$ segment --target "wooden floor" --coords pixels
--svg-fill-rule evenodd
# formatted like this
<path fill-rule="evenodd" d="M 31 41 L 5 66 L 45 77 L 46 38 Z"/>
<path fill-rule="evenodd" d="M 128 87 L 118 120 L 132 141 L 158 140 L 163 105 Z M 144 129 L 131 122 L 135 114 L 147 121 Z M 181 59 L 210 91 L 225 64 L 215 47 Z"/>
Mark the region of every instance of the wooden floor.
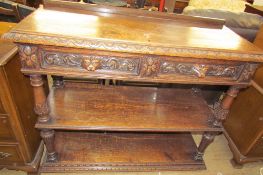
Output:
<path fill-rule="evenodd" d="M 241 169 L 234 169 L 229 161 L 231 159 L 232 155 L 228 147 L 227 142 L 223 135 L 219 135 L 215 140 L 213 144 L 209 146 L 205 155 L 205 162 L 208 170 L 194 171 L 185 171 L 163 172 L 141 172 L 143 173 L 135 172 L 131 172 L 127 173 L 121 172 L 116 173 L 112 172 L 98 172 L 76 173 L 42 173 L 42 175 L 96 175 L 151 175 L 263 175 L 263 162 L 253 163 L 247 164 Z M 0 175 L 26 175 L 26 173 L 21 171 L 13 171 L 4 169 L 0 171 Z M 197 143 L 200 141 L 200 136 L 195 134 L 194 138 Z M 260 168 L 262 172 L 260 173 Z"/>

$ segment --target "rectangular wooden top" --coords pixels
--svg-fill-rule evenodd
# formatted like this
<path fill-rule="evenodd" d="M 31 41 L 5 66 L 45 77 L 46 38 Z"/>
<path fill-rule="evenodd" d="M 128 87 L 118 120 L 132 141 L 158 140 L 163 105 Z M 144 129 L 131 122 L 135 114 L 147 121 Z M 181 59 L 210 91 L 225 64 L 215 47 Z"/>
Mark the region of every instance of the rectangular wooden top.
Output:
<path fill-rule="evenodd" d="M 145 54 L 175 56 L 197 58 L 219 59 L 228 60 L 244 61 L 263 62 L 263 51 L 239 36 L 226 27 L 220 28 L 204 28 L 206 25 L 197 26 L 193 19 L 172 15 L 164 14 L 145 15 L 145 12 L 139 12 L 135 9 L 128 9 L 126 15 L 124 8 L 120 10 L 108 7 L 100 8 L 96 11 L 96 7 L 85 4 L 81 4 L 81 9 L 79 4 L 72 3 L 68 6 L 57 3 L 57 8 L 47 6 L 45 9 L 39 9 L 25 19 L 11 31 L 3 36 L 3 38 L 16 42 L 69 47 L 94 49 Z M 135 15 L 130 15 L 133 11 Z"/>

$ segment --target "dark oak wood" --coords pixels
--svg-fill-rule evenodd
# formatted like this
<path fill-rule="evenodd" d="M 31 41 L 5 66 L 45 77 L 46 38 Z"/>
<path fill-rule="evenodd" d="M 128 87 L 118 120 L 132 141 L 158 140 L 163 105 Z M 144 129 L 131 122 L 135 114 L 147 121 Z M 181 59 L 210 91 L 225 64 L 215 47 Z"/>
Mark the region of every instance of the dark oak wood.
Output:
<path fill-rule="evenodd" d="M 198 59 L 162 56 L 152 56 L 146 55 L 121 53 L 102 51 L 77 49 L 58 47 L 59 48 L 46 47 L 40 48 L 20 45 L 20 51 L 22 59 L 22 72 L 29 74 L 35 73 L 42 74 L 51 74 L 60 76 L 90 78 L 113 79 L 136 81 L 143 81 L 173 83 L 181 83 L 188 84 L 190 80 L 194 84 L 201 84 L 240 85 L 248 84 L 251 76 L 257 67 L 257 63 L 249 64 L 247 62 L 233 61 L 227 61 L 203 59 Z M 40 53 L 41 61 L 35 59 L 37 50 Z M 61 71 L 62 68 L 67 71 Z"/>
<path fill-rule="evenodd" d="M 213 115 L 206 103 L 199 94 L 190 89 L 170 89 L 166 88 L 160 89 L 156 88 L 120 86 L 122 87 L 112 87 L 97 85 L 89 85 L 86 87 L 80 84 L 79 87 L 73 87 L 69 85 L 62 89 L 54 89 L 49 93 L 48 102 L 50 106 L 50 122 L 46 123 L 37 122 L 36 127 L 41 128 L 75 130 L 85 130 L 140 131 L 160 131 L 164 132 L 189 131 L 221 131 L 221 129 L 213 127 Z"/>
<path fill-rule="evenodd" d="M 113 171 L 157 171 L 169 169 L 172 170 L 181 170 L 204 169 L 205 166 L 202 160 L 198 161 L 194 160 L 194 156 L 196 147 L 191 135 L 189 133 L 173 134 L 140 134 L 130 133 L 126 134 L 122 133 L 95 133 L 73 132 L 59 132 L 56 132 L 55 146 L 59 156 L 59 161 L 55 163 L 44 162 L 41 168 L 41 172 L 58 172 L 65 171 L 69 172 L 80 171 L 90 171 L 94 170 Z M 174 150 L 179 148 L 180 152 Z"/>
<path fill-rule="evenodd" d="M 40 139 L 39 132 L 34 128 L 37 118 L 33 110 L 34 103 L 32 89 L 30 85 L 29 78 L 23 75 L 20 70 L 21 66 L 18 53 L 18 48 L 13 43 L 0 41 L 0 169 L 5 168 L 18 170 L 22 170 L 28 172 L 37 172 L 40 161 L 43 151 L 43 144 L 40 143 Z M 1 30 L 8 29 L 15 24 L 1 23 L 0 21 L 0 26 Z"/>
<path fill-rule="evenodd" d="M 41 129 L 41 135 L 47 147 L 47 160 L 42 167 L 43 171 L 50 172 L 96 170 L 133 171 L 186 170 L 204 168 L 202 157 L 207 146 L 212 142 L 214 137 L 221 129 L 221 123 L 225 118 L 240 88 L 247 87 L 259 63 L 263 62 L 263 51 L 237 35 L 217 20 L 211 24 L 212 19 L 203 19 L 160 13 L 151 13 L 129 9 L 98 6 L 68 2 L 48 1 L 43 9 L 39 9 L 22 21 L 16 28 L 5 34 L 3 38 L 18 43 L 22 72 L 30 75 L 35 97 L 35 112 L 40 116 L 36 126 Z M 66 83 L 64 88 L 62 78 L 93 78 L 144 82 L 194 84 L 225 85 L 231 86 L 224 99 L 215 105 L 213 114 L 199 94 L 199 90 L 172 89 L 133 87 L 106 87 L 86 88 L 84 82 L 77 84 L 72 82 L 70 86 Z M 55 85 L 47 98 L 44 92 L 42 75 L 54 75 Z M 202 142 L 197 149 L 187 132 L 204 131 Z M 139 158 L 146 158 L 143 164 L 130 163 L 125 164 L 128 157 L 132 158 L 140 153 Z M 108 138 L 111 134 L 129 138 L 132 131 L 137 133 L 131 137 L 139 138 L 131 142 L 117 138 Z M 174 163 L 150 164 L 158 159 L 162 162 L 169 160 Z M 154 138 L 151 143 L 146 137 L 154 131 Z M 117 155 L 110 154 L 105 157 L 104 150 L 114 151 Z M 105 134 L 97 131 L 118 131 L 119 133 Z M 129 144 L 133 145 L 132 150 L 125 147 Z M 174 154 L 163 154 L 166 150 Z M 114 163 L 105 165 L 105 161 Z M 77 132 L 71 130 L 82 130 Z M 82 161 L 89 163 L 79 163 Z"/>

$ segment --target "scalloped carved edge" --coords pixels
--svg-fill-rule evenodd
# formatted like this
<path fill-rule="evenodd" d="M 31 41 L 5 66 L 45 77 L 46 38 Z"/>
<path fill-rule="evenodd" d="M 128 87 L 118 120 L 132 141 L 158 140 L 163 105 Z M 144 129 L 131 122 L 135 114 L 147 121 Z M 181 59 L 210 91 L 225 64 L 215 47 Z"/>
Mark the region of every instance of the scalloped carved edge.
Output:
<path fill-rule="evenodd" d="M 114 51 L 136 53 L 161 55 L 186 57 L 199 58 L 220 59 L 227 60 L 246 61 L 263 62 L 263 54 L 251 53 L 239 53 L 221 50 L 214 50 L 195 48 L 166 47 L 158 45 L 141 43 L 136 43 L 121 41 L 116 41 L 88 38 L 82 39 L 84 38 L 77 38 L 53 36 L 46 36 L 42 35 L 42 36 L 34 34 L 19 33 L 15 32 L 5 33 L 2 37 L 3 39 L 15 42 L 22 43 L 40 44 L 60 46 L 78 48 L 83 48 Z"/>

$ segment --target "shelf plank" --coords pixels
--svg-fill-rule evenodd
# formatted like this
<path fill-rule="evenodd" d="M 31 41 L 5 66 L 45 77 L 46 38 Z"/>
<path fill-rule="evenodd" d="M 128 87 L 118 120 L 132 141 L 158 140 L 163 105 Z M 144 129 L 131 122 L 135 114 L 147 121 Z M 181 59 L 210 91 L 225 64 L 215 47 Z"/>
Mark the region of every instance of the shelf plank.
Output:
<path fill-rule="evenodd" d="M 59 157 L 59 162 L 44 162 L 41 167 L 41 172 L 56 172 L 65 171 L 69 172 L 94 170 L 115 171 L 149 171 L 172 170 L 182 170 L 205 169 L 204 161 L 197 160 L 199 161 L 194 160 L 194 155 L 196 150 L 196 146 L 190 133 L 162 134 L 136 133 L 138 134 L 130 133 L 111 133 L 71 132 L 56 132 L 55 147 Z"/>
<path fill-rule="evenodd" d="M 51 121 L 47 123 L 37 123 L 36 128 L 64 129 L 69 130 L 94 130 L 117 131 L 145 131 L 156 132 L 201 131 L 221 131 L 221 128 L 215 128 L 211 126 L 211 119 L 213 115 L 202 97 L 190 89 L 180 89 L 158 88 L 148 87 L 112 86 L 89 85 L 89 86 L 80 88 L 66 87 L 62 89 L 55 89 L 51 90 L 48 99 L 51 111 L 50 113 Z"/>

